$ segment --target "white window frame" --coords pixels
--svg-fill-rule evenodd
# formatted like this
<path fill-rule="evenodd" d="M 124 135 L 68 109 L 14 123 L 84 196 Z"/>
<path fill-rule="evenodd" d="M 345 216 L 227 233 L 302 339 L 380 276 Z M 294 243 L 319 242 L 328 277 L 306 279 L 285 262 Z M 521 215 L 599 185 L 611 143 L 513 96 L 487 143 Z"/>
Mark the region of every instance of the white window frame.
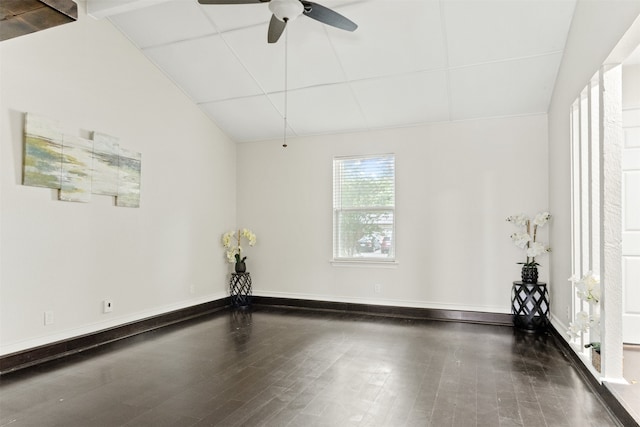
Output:
<path fill-rule="evenodd" d="M 591 328 L 571 343 L 576 353 L 589 363 L 592 353 L 583 346 L 592 342 L 601 342 L 602 369 L 600 373 L 590 368 L 596 378 L 622 378 L 622 351 L 621 316 L 622 299 L 621 280 L 621 252 L 620 169 L 622 132 L 621 127 L 621 67 L 617 64 L 603 66 L 575 100 L 569 112 L 571 124 L 571 167 L 572 273 L 579 277 L 589 271 L 600 277 L 601 294 L 600 303 L 595 307 L 578 299 L 574 288 L 572 316 L 573 321 L 577 312 L 584 310 L 591 315 L 600 313 L 600 329 Z"/>
<path fill-rule="evenodd" d="M 377 154 L 350 156 L 337 156 L 333 158 L 333 249 L 332 264 L 337 265 L 364 264 L 378 264 L 391 265 L 396 263 L 396 212 L 395 208 L 396 188 L 395 182 L 396 178 L 396 158 L 395 154 L 389 153 Z M 393 165 L 393 206 L 370 206 L 354 208 L 343 208 L 340 205 L 341 177 L 340 164 L 342 161 L 375 159 L 378 158 L 390 158 Z M 340 230 L 339 223 L 341 214 L 348 211 L 361 211 L 365 212 L 378 211 L 391 212 L 391 223 L 384 226 L 386 233 L 391 239 L 391 245 L 388 254 L 363 252 L 355 253 L 350 256 L 340 254 Z"/>
<path fill-rule="evenodd" d="M 591 270 L 595 275 L 600 275 L 600 218 L 599 214 L 600 198 L 599 184 L 601 180 L 599 164 L 600 156 L 599 144 L 600 102 L 598 74 L 596 74 L 574 102 L 570 109 L 571 130 L 572 188 L 572 273 L 579 278 Z M 584 345 L 595 341 L 600 342 L 600 330 L 591 329 L 574 341 L 576 351 L 589 360 L 591 352 L 584 349 Z M 576 297 L 575 288 L 572 297 L 572 321 L 576 313 L 584 311 L 591 315 L 598 314 L 591 311 L 595 308 Z"/>

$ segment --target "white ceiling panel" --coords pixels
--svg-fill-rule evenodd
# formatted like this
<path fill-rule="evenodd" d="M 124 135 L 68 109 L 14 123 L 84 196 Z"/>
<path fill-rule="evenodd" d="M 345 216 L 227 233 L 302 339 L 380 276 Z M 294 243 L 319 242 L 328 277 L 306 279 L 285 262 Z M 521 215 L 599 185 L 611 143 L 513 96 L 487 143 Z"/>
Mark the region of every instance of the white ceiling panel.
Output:
<path fill-rule="evenodd" d="M 285 47 L 284 38 L 287 37 L 288 88 L 293 89 L 332 83 L 345 82 L 345 77 L 341 65 L 321 24 L 305 17 L 301 17 L 289 24 L 285 34 L 281 37 L 281 42 L 273 44 L 266 43 L 268 28 L 267 24 L 240 31 L 231 31 L 221 35 L 232 49 L 246 66 L 250 73 L 266 92 L 282 91 L 284 87 L 285 53 Z"/>
<path fill-rule="evenodd" d="M 202 104 L 202 108 L 222 130 L 234 140 L 241 142 L 280 138 L 283 134 L 284 122 L 281 115 L 266 96 L 256 96 L 254 97 L 240 98 L 217 102 Z"/>
<path fill-rule="evenodd" d="M 334 31 L 330 35 L 348 78 L 352 80 L 402 73 L 443 68 L 445 64 L 445 56 L 440 14 L 439 1 L 373 0 L 346 7 L 339 10 L 359 24 L 354 34 Z"/>
<path fill-rule="evenodd" d="M 344 31 L 303 16 L 289 22 L 285 33 L 276 44 L 268 44 L 266 38 L 271 13 L 267 4 L 201 5 L 195 0 L 135 1 L 136 7 L 110 7 L 105 14 L 152 61 L 187 94 L 232 138 L 238 141 L 254 141 L 282 137 L 283 90 L 285 85 L 285 47 L 287 51 L 288 120 L 292 129 L 290 134 L 299 136 L 403 126 L 442 121 L 533 114 L 547 111 L 575 6 L 575 0 L 319 0 L 321 4 L 353 20 L 359 26 L 354 32 Z"/>
<path fill-rule="evenodd" d="M 268 3 L 257 3 L 255 4 L 217 5 L 198 5 L 202 10 L 212 20 L 219 31 L 222 32 L 235 29 L 246 28 L 256 25 L 267 24 L 271 17 L 271 13 L 268 8 Z M 266 33 L 263 39 L 266 40 Z M 197 4 L 195 0 L 192 3 Z"/>
<path fill-rule="evenodd" d="M 288 122 L 296 134 L 302 135 L 331 133 L 358 130 L 366 128 L 367 126 L 360 108 L 355 99 L 351 90 L 347 84 L 326 85 L 328 86 L 308 88 L 288 92 Z M 283 93 L 268 95 L 280 111 L 284 111 L 284 98 Z"/>
<path fill-rule="evenodd" d="M 151 48 L 144 50 L 148 57 L 169 75 L 177 84 L 183 88 L 195 102 L 207 102 L 252 95 L 261 94 L 261 89 L 234 55 L 220 36 L 210 36 L 202 38 Z"/>
<path fill-rule="evenodd" d="M 351 84 L 371 128 L 410 125 L 419 123 L 443 121 L 449 120 L 449 108 L 446 72 L 441 70 L 433 72 L 420 72 L 408 75 L 379 78 L 359 81 Z"/>
<path fill-rule="evenodd" d="M 442 1 L 449 59 L 449 65 L 453 67 L 491 61 L 545 54 L 562 51 L 565 43 L 575 4 L 573 0 L 526 1 L 522 0 L 498 1 Z"/>
<path fill-rule="evenodd" d="M 159 3 L 153 6 L 135 10 L 131 12 L 119 14 L 110 17 L 111 22 L 130 38 L 139 48 L 143 48 L 212 34 L 218 32 L 203 12 L 196 1 L 175 0 Z"/>
<path fill-rule="evenodd" d="M 530 114 L 546 112 L 561 59 L 562 55 L 558 54 L 528 58 L 520 60 L 496 62 L 450 70 L 451 102 L 452 119 L 457 120 L 474 118 Z"/>

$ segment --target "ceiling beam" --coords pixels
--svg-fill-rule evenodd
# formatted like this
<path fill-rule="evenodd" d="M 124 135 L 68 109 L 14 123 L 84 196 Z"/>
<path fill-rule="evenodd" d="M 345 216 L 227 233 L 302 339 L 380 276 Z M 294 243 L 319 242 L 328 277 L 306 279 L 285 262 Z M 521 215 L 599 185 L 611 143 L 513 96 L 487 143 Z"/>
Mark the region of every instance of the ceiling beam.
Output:
<path fill-rule="evenodd" d="M 72 0 L 3 0 L 0 6 L 0 41 L 6 40 L 43 30 L 60 25 L 76 21 L 78 16 L 77 4 Z"/>

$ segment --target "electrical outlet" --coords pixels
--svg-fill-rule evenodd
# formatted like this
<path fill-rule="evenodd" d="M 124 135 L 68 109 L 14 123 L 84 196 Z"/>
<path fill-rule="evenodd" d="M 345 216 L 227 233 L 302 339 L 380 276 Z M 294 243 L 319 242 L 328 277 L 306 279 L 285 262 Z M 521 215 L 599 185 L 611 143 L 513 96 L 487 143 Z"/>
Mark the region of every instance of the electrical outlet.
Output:
<path fill-rule="evenodd" d="M 570 310 L 570 306 L 566 306 L 566 318 L 570 320 L 571 319 Z"/>
<path fill-rule="evenodd" d="M 103 313 L 108 313 L 113 311 L 113 301 L 111 300 L 104 300 L 103 303 Z"/>
<path fill-rule="evenodd" d="M 54 324 L 54 312 L 52 311 L 45 311 L 44 314 L 44 325 L 50 325 Z"/>
<path fill-rule="evenodd" d="M 382 285 L 380 284 L 375 284 L 374 287 L 374 292 L 378 294 L 382 292 Z"/>
<path fill-rule="evenodd" d="M 195 286 L 196 285 L 192 284 L 190 286 L 190 293 L 193 294 L 195 293 Z"/>

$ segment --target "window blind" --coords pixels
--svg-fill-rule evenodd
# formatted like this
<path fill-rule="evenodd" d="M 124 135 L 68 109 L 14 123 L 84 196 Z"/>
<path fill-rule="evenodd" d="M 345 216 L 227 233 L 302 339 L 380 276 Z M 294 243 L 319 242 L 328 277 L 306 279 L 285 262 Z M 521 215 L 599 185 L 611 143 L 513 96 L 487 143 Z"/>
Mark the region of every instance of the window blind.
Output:
<path fill-rule="evenodd" d="M 395 225 L 395 156 L 391 154 L 384 155 L 334 158 L 333 208 L 334 212 L 333 234 L 334 238 L 334 260 L 360 259 L 393 260 L 395 255 L 394 229 Z"/>

